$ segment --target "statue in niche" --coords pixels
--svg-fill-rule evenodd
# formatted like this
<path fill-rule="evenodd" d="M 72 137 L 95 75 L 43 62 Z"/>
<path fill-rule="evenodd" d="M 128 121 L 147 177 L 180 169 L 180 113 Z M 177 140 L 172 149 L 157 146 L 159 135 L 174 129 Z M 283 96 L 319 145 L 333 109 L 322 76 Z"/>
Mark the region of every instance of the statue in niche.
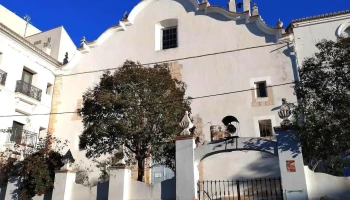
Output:
<path fill-rule="evenodd" d="M 63 63 L 64 65 L 68 63 L 68 52 L 66 52 L 65 57 L 63 61 Z"/>

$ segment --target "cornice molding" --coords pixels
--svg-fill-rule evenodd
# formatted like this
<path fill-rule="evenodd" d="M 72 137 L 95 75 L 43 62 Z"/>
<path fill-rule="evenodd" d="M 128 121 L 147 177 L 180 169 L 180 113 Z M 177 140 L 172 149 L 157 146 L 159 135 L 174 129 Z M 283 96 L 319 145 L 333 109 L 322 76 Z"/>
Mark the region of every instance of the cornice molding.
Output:
<path fill-rule="evenodd" d="M 15 41 L 19 42 L 20 44 L 29 49 L 36 54 L 43 58 L 50 63 L 54 65 L 58 68 L 62 66 L 62 63 L 58 61 L 38 48 L 34 45 L 18 34 L 16 33 L 6 26 L 4 24 L 0 23 L 0 31 L 2 32 L 11 38 Z"/>
<path fill-rule="evenodd" d="M 252 16 L 249 18 L 249 22 L 255 22 L 255 23 L 259 28 L 260 30 L 269 35 L 280 35 L 282 33 L 282 29 L 280 28 L 278 28 L 272 27 L 266 24 L 262 19 L 260 15 L 256 15 L 258 16 Z"/>
<path fill-rule="evenodd" d="M 294 20 L 288 25 L 287 30 L 290 31 L 291 29 L 300 27 L 313 25 L 317 24 L 324 23 L 341 20 L 348 19 L 350 19 L 350 11 L 348 12 L 338 12 L 341 14 L 332 14 L 334 15 L 328 14 L 322 15 L 314 17 L 302 18 L 305 20 L 300 19 L 296 20 Z"/>
<path fill-rule="evenodd" d="M 229 19 L 234 20 L 232 21 L 247 19 L 249 18 L 249 11 L 241 12 L 243 13 L 232 12 L 225 9 L 219 6 L 210 6 L 206 8 L 205 13 L 206 14 L 214 13 L 223 15 L 224 16 Z"/>

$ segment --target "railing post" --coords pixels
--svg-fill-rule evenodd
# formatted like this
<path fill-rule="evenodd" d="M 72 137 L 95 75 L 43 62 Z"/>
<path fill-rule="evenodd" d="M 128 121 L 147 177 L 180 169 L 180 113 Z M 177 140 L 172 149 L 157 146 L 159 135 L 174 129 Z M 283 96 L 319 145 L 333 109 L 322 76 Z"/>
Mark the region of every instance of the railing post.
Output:
<path fill-rule="evenodd" d="M 240 188 L 239 181 L 236 181 L 237 189 L 238 200 L 242 199 L 240 197 Z"/>

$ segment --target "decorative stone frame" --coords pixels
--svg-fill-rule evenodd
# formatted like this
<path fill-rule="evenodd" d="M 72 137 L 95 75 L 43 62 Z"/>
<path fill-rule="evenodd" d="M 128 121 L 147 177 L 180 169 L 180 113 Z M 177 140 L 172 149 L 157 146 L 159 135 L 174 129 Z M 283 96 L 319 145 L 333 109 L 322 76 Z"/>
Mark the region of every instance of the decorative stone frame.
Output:
<path fill-rule="evenodd" d="M 254 107 L 266 106 L 270 106 L 274 105 L 274 100 L 273 89 L 272 87 L 268 87 L 266 88 L 267 92 L 267 97 L 261 98 L 257 97 L 256 88 L 256 83 L 265 81 L 266 82 L 266 86 L 271 86 L 271 81 L 270 76 L 266 76 L 268 77 L 263 77 L 251 78 L 250 81 L 250 85 L 252 89 L 251 92 L 252 99 L 251 106 Z"/>

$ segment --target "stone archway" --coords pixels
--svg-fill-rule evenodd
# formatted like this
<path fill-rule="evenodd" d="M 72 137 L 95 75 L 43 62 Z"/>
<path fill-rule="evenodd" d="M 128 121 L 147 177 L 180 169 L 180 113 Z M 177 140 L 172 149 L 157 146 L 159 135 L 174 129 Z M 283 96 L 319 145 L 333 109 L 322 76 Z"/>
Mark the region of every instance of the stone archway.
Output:
<path fill-rule="evenodd" d="M 194 149 L 194 165 L 198 167 L 198 182 L 197 187 L 198 195 L 198 199 L 202 200 L 209 199 L 236 199 L 241 197 L 248 198 L 267 198 L 282 199 L 282 195 L 278 162 L 277 141 L 267 140 L 263 138 L 255 138 L 247 137 L 243 138 L 233 137 L 226 137 L 225 139 L 217 140 L 198 147 Z M 264 152 L 271 155 L 274 159 L 265 160 L 261 158 L 256 157 L 256 155 L 262 155 L 258 152 Z M 259 161 L 259 171 L 254 171 L 254 166 L 250 166 L 253 158 L 255 165 Z M 249 155 L 246 159 L 241 159 L 236 156 Z M 216 154 L 227 153 L 222 157 L 216 157 Z M 261 166 L 271 166 L 261 171 Z M 208 166 L 202 162 L 210 163 Z M 231 155 L 230 152 L 238 152 Z M 203 168 L 203 164 L 208 167 Z M 269 174 L 264 178 L 265 174 Z"/>
<path fill-rule="evenodd" d="M 243 150 L 249 150 L 267 152 L 278 156 L 281 175 L 281 179 L 282 189 L 284 193 L 287 192 L 288 199 L 297 200 L 307 199 L 307 191 L 304 167 L 300 144 L 297 138 L 293 136 L 293 131 L 289 129 L 275 129 L 277 141 L 271 141 L 260 138 L 234 138 L 222 141 L 213 142 L 197 148 L 195 142 L 195 138 L 191 135 L 183 135 L 178 137 L 176 141 L 176 195 L 178 200 L 192 200 L 198 198 L 198 186 L 199 176 L 198 165 L 201 160 L 205 158 L 219 153 Z M 295 171 L 288 171 L 287 163 L 291 161 L 295 164 Z"/>

